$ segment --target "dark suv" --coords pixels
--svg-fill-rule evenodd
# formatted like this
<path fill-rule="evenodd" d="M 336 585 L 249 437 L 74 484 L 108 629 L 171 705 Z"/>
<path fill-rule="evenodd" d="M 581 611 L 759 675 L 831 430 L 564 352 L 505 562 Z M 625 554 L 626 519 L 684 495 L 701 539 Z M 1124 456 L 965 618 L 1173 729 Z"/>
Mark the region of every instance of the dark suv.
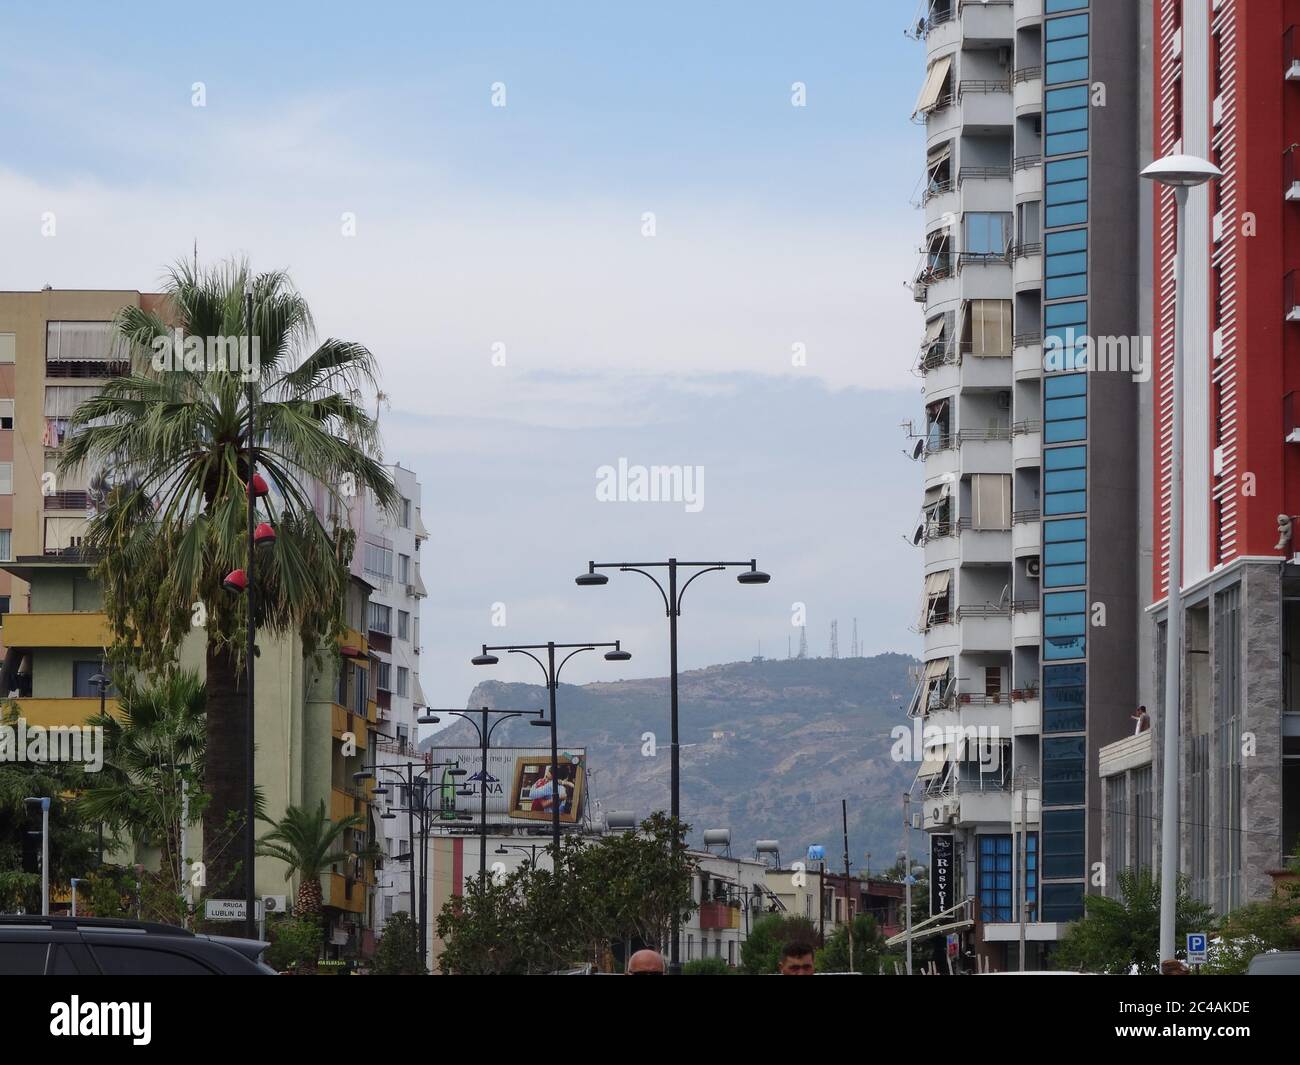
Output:
<path fill-rule="evenodd" d="M 0 915 L 0 975 L 249 975 L 276 974 L 260 957 L 270 944 L 265 942 L 196 934 L 179 927 L 148 922 L 87 918 Z"/>

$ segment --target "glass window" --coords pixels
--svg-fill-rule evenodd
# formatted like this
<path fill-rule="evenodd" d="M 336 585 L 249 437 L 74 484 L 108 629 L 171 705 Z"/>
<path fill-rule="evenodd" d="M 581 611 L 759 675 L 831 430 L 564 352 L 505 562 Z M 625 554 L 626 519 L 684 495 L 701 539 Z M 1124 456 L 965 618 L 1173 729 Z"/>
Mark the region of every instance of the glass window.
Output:
<path fill-rule="evenodd" d="M 92 948 L 104 975 L 212 975 L 211 970 L 193 958 L 175 953 L 133 945 L 107 945 L 96 943 Z"/>
<path fill-rule="evenodd" d="M 1044 295 L 1046 299 L 1068 298 L 1087 294 L 1087 275 L 1082 273 L 1063 277 L 1048 277 L 1045 282 L 1044 289 Z"/>
<path fill-rule="evenodd" d="M 1062 39 L 1087 34 L 1089 27 L 1089 17 L 1085 14 L 1056 19 L 1049 19 L 1045 25 L 1045 39 L 1049 41 Z"/>
<path fill-rule="evenodd" d="M 1074 374 L 1049 376 L 1044 381 L 1043 391 L 1046 398 L 1059 398 L 1085 395 L 1087 388 L 1087 374 Z M 1055 449 L 1059 451 L 1085 451 L 1081 449 Z M 1080 464 L 1084 464 L 1081 457 Z"/>
<path fill-rule="evenodd" d="M 1008 922 L 1013 920 L 1013 905 L 1015 885 L 1013 881 L 1013 843 L 1011 835 L 984 835 L 979 837 L 979 890 L 982 920 L 986 922 Z"/>
<path fill-rule="evenodd" d="M 10 529 L 0 529 L 0 561 L 12 561 L 11 552 L 11 541 L 12 533 Z"/>
<path fill-rule="evenodd" d="M 1058 62 L 1047 62 L 1044 81 L 1046 85 L 1057 85 L 1075 81 L 1088 79 L 1088 60 L 1084 58 Z M 1086 39 L 1081 38 L 1084 48 L 1086 53 Z"/>
<path fill-rule="evenodd" d="M 1073 469 L 1083 469 L 1086 465 L 1087 448 L 1083 446 L 1055 448 L 1044 451 L 1044 469 L 1051 471 Z M 1054 380 L 1068 381 L 1070 378 L 1058 378 Z"/>
<path fill-rule="evenodd" d="M 1042 815 L 1043 852 L 1041 867 L 1042 875 L 1048 877 L 1081 877 L 1085 875 L 1085 810 L 1043 810 Z M 1044 741 L 1044 745 L 1074 743 L 1073 739 L 1052 739 Z"/>
<path fill-rule="evenodd" d="M 1086 563 L 1086 544 L 1083 540 L 1065 543 L 1044 545 L 1043 556 L 1044 565 L 1055 566 Z"/>
<path fill-rule="evenodd" d="M 1044 806 L 1078 804 L 1085 803 L 1085 781 L 1086 777 L 1085 760 L 1087 740 L 1082 736 L 1065 737 L 1045 737 L 1042 741 L 1042 802 Z M 1051 872 L 1044 874 L 1049 876 L 1072 875 Z"/>
<path fill-rule="evenodd" d="M 1086 564 L 1060 565 L 1045 566 L 1043 572 L 1043 587 L 1069 587 L 1086 583 Z M 1068 658 L 1072 655 L 1056 654 L 1047 657 L 1058 658 Z"/>
<path fill-rule="evenodd" d="M 1086 130 L 1050 134 L 1045 137 L 1044 154 L 1048 156 L 1067 155 L 1088 151 L 1088 134 Z M 1049 209 L 1049 225 L 1058 224 L 1076 224 L 1086 221 L 1086 211 L 1083 212 L 1083 217 L 1077 219 L 1075 223 L 1054 223 L 1050 221 L 1051 212 Z"/>
<path fill-rule="evenodd" d="M 1044 539 L 1047 543 L 1083 540 L 1086 534 L 1086 519 L 1078 518 L 1074 519 L 1051 521 L 1044 523 Z"/>
<path fill-rule="evenodd" d="M 1011 236 L 1012 217 L 1011 213 L 986 212 L 968 212 L 965 216 L 965 252 L 973 254 L 1005 255 Z"/>
<path fill-rule="evenodd" d="M 1088 175 L 1088 160 L 1084 158 L 1072 159 L 1048 162 L 1045 167 L 1045 181 L 1048 185 L 1086 179 Z"/>
<path fill-rule="evenodd" d="M 1073 10 L 1084 9 L 1088 7 L 1089 0 L 1046 0 L 1045 11 L 1048 15 Z"/>
<path fill-rule="evenodd" d="M 1053 421 L 1086 417 L 1087 411 L 1087 398 L 1082 396 L 1054 399 L 1045 399 L 1044 404 L 1044 416 L 1046 420 Z"/>
<path fill-rule="evenodd" d="M 1049 41 L 1046 46 L 1045 53 L 1046 60 L 1051 63 L 1067 60 L 1086 59 L 1088 55 L 1088 37 L 1078 37 Z"/>
<path fill-rule="evenodd" d="M 1086 419 L 1071 420 L 1047 423 L 1044 427 L 1044 442 L 1049 444 L 1081 440 L 1085 440 L 1087 436 Z"/>
<path fill-rule="evenodd" d="M 1045 131 L 1050 134 L 1084 130 L 1088 129 L 1088 109 L 1086 106 L 1067 110 L 1048 111 L 1045 120 Z"/>
<path fill-rule="evenodd" d="M 1042 672 L 1042 707 L 1044 732 L 1073 732 L 1085 730 L 1085 665 L 1081 664 L 1043 666 Z"/>
<path fill-rule="evenodd" d="M 397 634 L 399 639 L 405 640 L 409 640 L 409 628 L 410 616 L 409 612 L 398 610 L 398 629 Z"/>
<path fill-rule="evenodd" d="M 0 942 L 0 971 L 8 975 L 30 976 L 45 975 L 45 970 L 48 944 L 41 942 Z"/>
<path fill-rule="evenodd" d="M 1084 884 L 1042 884 L 1041 920 L 1047 922 L 1067 923 L 1081 919 L 1084 915 L 1083 897 L 1084 893 Z M 1046 837 L 1043 845 L 1046 847 Z"/>

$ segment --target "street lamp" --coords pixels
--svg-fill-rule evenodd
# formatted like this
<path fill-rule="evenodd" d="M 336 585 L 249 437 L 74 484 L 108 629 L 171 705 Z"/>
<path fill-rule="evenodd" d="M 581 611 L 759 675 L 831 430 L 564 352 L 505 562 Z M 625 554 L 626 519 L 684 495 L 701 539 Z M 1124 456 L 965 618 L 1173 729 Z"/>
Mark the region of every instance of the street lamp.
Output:
<path fill-rule="evenodd" d="M 560 865 L 560 794 L 558 756 L 557 695 L 559 675 L 567 661 L 579 653 L 598 648 L 610 648 L 603 657 L 608 661 L 624 662 L 631 659 L 631 654 L 621 648 L 621 641 L 572 644 L 558 644 L 552 641 L 544 644 L 522 645 L 483 646 L 481 654 L 473 657 L 471 663 L 478 666 L 496 665 L 500 660 L 492 651 L 522 654 L 536 662 L 544 673 L 549 699 L 549 718 L 540 718 L 530 723 L 539 727 L 549 727 L 551 744 L 552 819 L 553 871 L 558 880 Z M 557 665 L 556 650 L 570 651 Z M 545 664 L 533 651 L 547 651 L 547 660 Z"/>
<path fill-rule="evenodd" d="M 536 715 L 540 718 L 543 710 L 527 711 L 502 710 L 482 707 L 476 711 L 454 710 L 427 710 L 416 720 L 422 724 L 435 724 L 440 722 L 439 713 L 459 717 L 470 723 L 476 730 L 480 743 L 481 764 L 479 775 L 480 809 L 480 856 L 479 885 L 480 895 L 485 890 L 486 872 L 488 755 L 492 733 L 501 723 L 512 718 Z M 553 789 L 558 787 L 553 771 Z M 490 720 L 495 715 L 497 720 Z"/>
<path fill-rule="evenodd" d="M 652 581 L 660 592 L 669 621 L 670 645 L 670 708 L 671 722 L 670 781 L 674 850 L 678 847 L 677 837 L 680 820 L 680 766 L 678 674 L 678 620 L 683 596 L 689 584 L 704 573 L 741 567 L 737 582 L 744 585 L 762 585 L 770 582 L 770 575 L 758 569 L 754 558 L 746 562 L 679 562 L 675 557 L 662 562 L 597 563 L 590 560 L 588 572 L 575 577 L 575 583 L 581 587 L 603 586 L 608 583 L 608 575 L 597 571 L 608 569 L 638 573 Z M 670 972 L 680 973 L 680 922 L 674 913 L 670 947 Z M 668 589 L 649 571 L 664 568 L 668 573 Z M 678 567 L 694 570 L 678 591 Z"/>
<path fill-rule="evenodd" d="M 48 797 L 25 797 L 24 801 L 25 805 L 39 804 L 41 811 L 41 837 L 42 841 L 41 876 L 41 903 L 43 916 L 49 916 L 49 814 L 52 800 Z"/>
<path fill-rule="evenodd" d="M 1165 960 L 1175 958 L 1175 942 L 1178 859 L 1178 809 L 1180 701 L 1180 649 L 1183 632 L 1182 561 L 1183 374 L 1181 357 L 1185 347 L 1187 286 L 1186 269 L 1186 219 L 1191 189 L 1223 176 L 1221 170 L 1209 162 L 1190 155 L 1172 155 L 1157 160 L 1142 171 L 1141 177 L 1173 189 L 1176 202 L 1175 324 L 1172 355 L 1172 406 L 1168 576 L 1166 587 L 1167 614 L 1164 677 L 1162 813 L 1161 848 L 1160 959 Z"/>
<path fill-rule="evenodd" d="M 431 781 L 421 773 L 415 774 L 416 767 L 424 771 L 443 767 L 453 777 L 464 776 L 458 760 L 449 762 L 410 762 L 376 766 L 377 771 L 392 773 L 397 777 L 396 786 L 405 790 L 408 834 L 408 848 L 406 853 L 394 856 L 394 861 L 410 863 L 411 916 L 416 924 L 421 943 L 421 956 L 427 960 L 427 862 L 429 825 L 433 813 L 427 794 Z M 418 869 L 415 855 L 415 818 L 418 813 L 420 823 L 421 854 Z M 398 814 L 390 805 L 380 817 L 384 820 L 394 820 Z"/>

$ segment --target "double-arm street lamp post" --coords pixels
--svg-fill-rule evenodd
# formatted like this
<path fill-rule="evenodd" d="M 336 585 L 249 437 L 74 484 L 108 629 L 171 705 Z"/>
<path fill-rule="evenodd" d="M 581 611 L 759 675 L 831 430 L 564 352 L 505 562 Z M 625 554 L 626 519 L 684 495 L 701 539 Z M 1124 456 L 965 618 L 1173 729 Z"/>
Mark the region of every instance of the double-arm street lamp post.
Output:
<path fill-rule="evenodd" d="M 745 562 L 686 562 L 671 558 L 663 562 L 589 563 L 588 572 L 577 577 L 574 582 L 580 587 L 599 586 L 608 584 L 608 575 L 597 571 L 608 569 L 638 573 L 652 581 L 660 592 L 669 621 L 670 650 L 671 780 L 671 815 L 674 825 L 674 848 L 677 844 L 676 832 L 680 823 L 680 787 L 678 691 L 678 620 L 685 591 L 694 580 L 705 573 L 738 568 L 742 570 L 737 576 L 738 583 L 749 585 L 768 584 L 771 575 L 758 570 L 755 558 Z M 670 947 L 670 968 L 675 973 L 680 971 L 679 921 L 674 914 Z M 651 570 L 667 570 L 668 589 L 652 574 Z M 679 568 L 692 571 L 678 590 Z"/>
<path fill-rule="evenodd" d="M 375 766 L 376 771 L 394 774 L 396 780 L 395 786 L 404 790 L 408 830 L 408 845 L 406 855 L 399 855 L 397 859 L 410 861 L 411 912 L 421 943 L 421 958 L 425 957 L 427 946 L 427 844 L 431 820 L 436 811 L 428 800 L 428 793 L 434 785 L 424 773 L 441 767 L 455 779 L 466 774 L 457 761 L 446 762 L 410 762 Z M 421 848 L 419 863 L 417 867 L 415 820 L 419 816 Z M 381 820 L 395 819 L 398 813 L 389 802 L 387 810 L 381 816 Z M 377 796 L 388 795 L 388 785 L 382 782 L 371 792 Z M 462 795 L 471 795 L 469 791 L 457 791 Z"/>
<path fill-rule="evenodd" d="M 512 718 L 536 715 L 540 721 L 543 710 L 521 711 L 496 709 L 483 707 L 471 711 L 450 709 L 440 710 L 427 710 L 416 719 L 421 724 L 438 724 L 441 719 L 438 715 L 443 714 L 462 718 L 471 724 L 478 734 L 481 758 L 479 777 L 480 809 L 479 829 L 480 841 L 479 884 L 480 895 L 484 892 L 486 883 L 487 825 L 488 758 L 492 734 L 501 723 Z"/>
<path fill-rule="evenodd" d="M 561 644 L 552 641 L 544 644 L 491 646 L 483 645 L 481 653 L 470 660 L 476 666 L 495 666 L 500 660 L 493 652 L 502 651 L 514 654 L 523 654 L 537 663 L 545 675 L 549 698 L 549 718 L 534 720 L 531 725 L 550 728 L 551 760 L 553 873 L 558 880 L 561 859 L 560 840 L 561 789 L 558 764 L 557 693 L 559 676 L 565 664 L 577 654 L 602 647 L 611 649 L 604 654 L 606 661 L 628 661 L 632 657 L 630 653 L 621 649 L 621 641 Z M 556 651 L 569 651 L 558 663 L 556 659 Z M 547 656 L 545 664 L 534 652 L 545 651 Z"/>

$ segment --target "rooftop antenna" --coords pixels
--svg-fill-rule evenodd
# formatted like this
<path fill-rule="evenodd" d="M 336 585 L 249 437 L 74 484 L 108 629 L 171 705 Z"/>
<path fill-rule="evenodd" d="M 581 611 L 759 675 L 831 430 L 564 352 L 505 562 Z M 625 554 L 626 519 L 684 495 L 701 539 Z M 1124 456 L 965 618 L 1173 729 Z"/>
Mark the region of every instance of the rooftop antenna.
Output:
<path fill-rule="evenodd" d="M 839 659 L 838 632 L 838 620 L 832 620 L 831 625 L 830 650 L 830 657 L 833 659 Z"/>
<path fill-rule="evenodd" d="M 806 631 L 806 624 L 800 626 L 801 633 L 799 649 L 797 658 L 802 660 L 808 658 L 808 651 Z"/>
<path fill-rule="evenodd" d="M 858 622 L 856 616 L 853 620 L 853 627 L 852 648 L 851 657 L 861 657 L 861 647 L 858 634 Z"/>

